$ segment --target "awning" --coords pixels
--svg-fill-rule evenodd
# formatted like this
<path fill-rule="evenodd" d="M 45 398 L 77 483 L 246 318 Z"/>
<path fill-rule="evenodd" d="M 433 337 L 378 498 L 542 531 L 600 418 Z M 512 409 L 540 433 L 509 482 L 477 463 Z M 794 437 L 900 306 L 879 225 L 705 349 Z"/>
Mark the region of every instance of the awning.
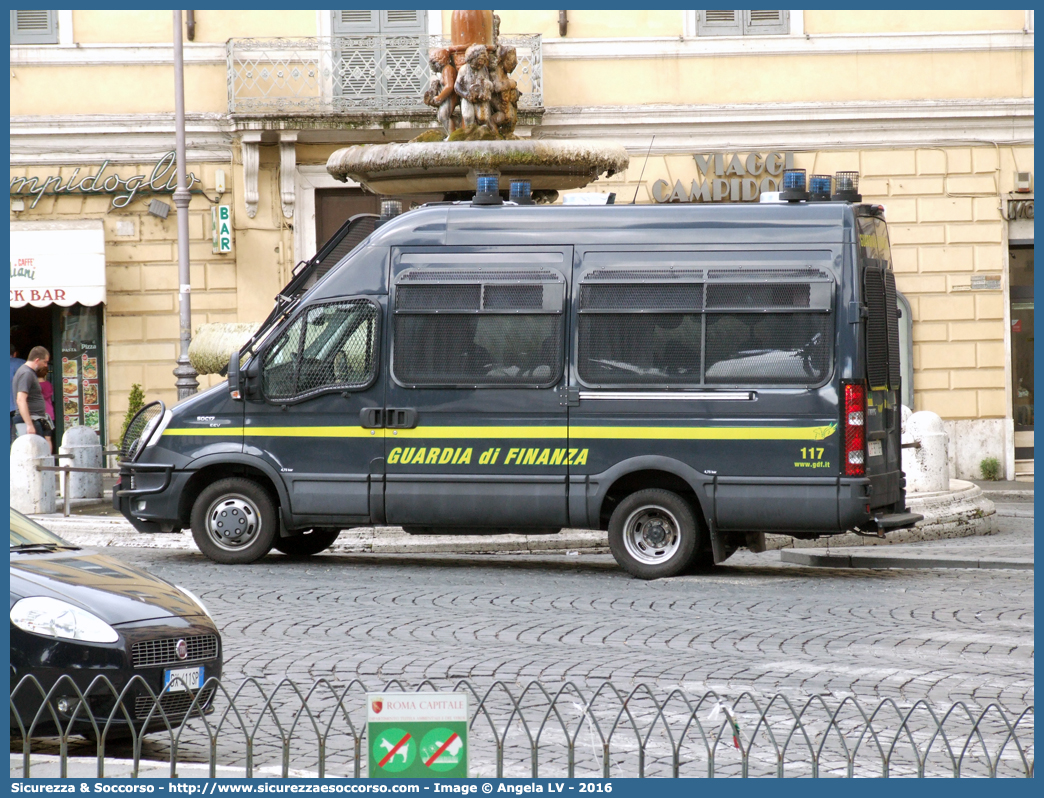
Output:
<path fill-rule="evenodd" d="M 101 219 L 59 222 L 12 222 L 10 240 L 10 307 L 22 307 L 28 304 L 39 307 L 50 305 L 70 306 L 74 304 L 95 305 L 106 302 L 105 255 L 104 228 Z"/>

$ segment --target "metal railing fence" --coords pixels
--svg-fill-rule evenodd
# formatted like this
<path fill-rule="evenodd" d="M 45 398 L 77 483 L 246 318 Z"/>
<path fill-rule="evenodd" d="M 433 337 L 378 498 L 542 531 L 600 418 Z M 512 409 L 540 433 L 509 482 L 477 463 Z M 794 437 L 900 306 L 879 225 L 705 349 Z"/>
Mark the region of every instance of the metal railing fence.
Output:
<path fill-rule="evenodd" d="M 922 701 L 904 703 L 888 698 L 871 703 L 851 697 L 828 699 L 814 694 L 799 701 L 782 694 L 762 698 L 747 691 L 731 699 L 712 691 L 696 695 L 674 688 L 665 695 L 642 683 L 623 691 L 607 681 L 591 688 L 568 682 L 552 689 L 536 681 L 523 685 L 498 681 L 482 686 L 463 678 L 438 686 L 428 679 L 411 688 L 396 679 L 371 692 L 404 692 L 439 689 L 467 693 L 471 718 L 468 744 L 471 775 L 493 777 L 897 777 L 1034 776 L 1032 705 L 1015 714 L 994 703 L 979 708 L 961 702 L 944 709 Z M 31 777 L 34 754 L 58 752 L 63 778 L 71 755 L 96 756 L 98 777 L 104 777 L 107 755 L 131 760 L 134 778 L 142 761 L 166 761 L 174 778 L 180 763 L 207 763 L 212 777 L 219 765 L 240 768 L 247 779 L 275 765 L 283 777 L 306 768 L 320 776 L 363 776 L 366 772 L 366 685 L 356 678 L 341 687 L 323 678 L 305 688 L 288 678 L 267 687 L 255 678 L 244 679 L 236 688 L 212 678 L 193 693 L 176 681 L 157 695 L 139 675 L 119 689 L 105 677 L 96 677 L 84 691 L 64 675 L 48 690 L 31 674 L 20 679 L 11 692 L 12 753 L 21 753 L 21 776 Z M 94 742 L 79 741 L 85 732 Z"/>
<path fill-rule="evenodd" d="M 226 44 L 228 105 L 230 114 L 323 114 L 342 113 L 387 114 L 430 113 L 434 119 L 434 110 L 423 103 L 423 94 L 432 75 L 428 62 L 429 49 L 450 46 L 450 38 L 428 35 L 401 36 L 371 35 L 367 36 L 232 38 Z M 498 42 L 515 47 L 519 64 L 510 76 L 518 82 L 520 112 L 543 107 L 541 35 L 501 36 Z"/>

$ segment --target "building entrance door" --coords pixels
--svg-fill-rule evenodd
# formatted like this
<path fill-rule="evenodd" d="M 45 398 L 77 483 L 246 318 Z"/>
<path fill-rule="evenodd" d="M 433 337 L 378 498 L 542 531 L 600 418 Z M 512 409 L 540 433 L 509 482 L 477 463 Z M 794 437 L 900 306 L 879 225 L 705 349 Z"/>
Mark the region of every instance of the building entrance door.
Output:
<path fill-rule="evenodd" d="M 1009 250 L 1009 286 L 1011 337 L 1012 411 L 1014 422 L 1016 478 L 1031 479 L 1033 474 L 1034 398 L 1034 309 L 1033 286 L 1033 246 L 1011 246 Z"/>

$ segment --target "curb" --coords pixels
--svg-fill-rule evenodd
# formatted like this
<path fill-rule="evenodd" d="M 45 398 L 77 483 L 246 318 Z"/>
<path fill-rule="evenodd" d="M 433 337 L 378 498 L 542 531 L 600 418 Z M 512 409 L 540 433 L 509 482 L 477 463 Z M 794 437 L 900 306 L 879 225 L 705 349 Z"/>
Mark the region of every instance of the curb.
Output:
<path fill-rule="evenodd" d="M 823 554 L 811 551 L 785 550 L 781 552 L 781 562 L 814 567 L 878 569 L 892 568 L 903 569 L 1006 569 L 1033 570 L 1033 562 L 1022 559 L 992 559 L 917 557 L 861 554 L 847 555 Z"/>

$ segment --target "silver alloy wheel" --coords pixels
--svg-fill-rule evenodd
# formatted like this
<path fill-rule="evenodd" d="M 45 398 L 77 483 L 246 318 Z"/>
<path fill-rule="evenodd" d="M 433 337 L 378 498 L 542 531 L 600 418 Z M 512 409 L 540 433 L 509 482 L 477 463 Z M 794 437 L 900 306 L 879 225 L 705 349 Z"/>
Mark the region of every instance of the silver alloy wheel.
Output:
<path fill-rule="evenodd" d="M 623 543 L 628 554 L 640 563 L 651 565 L 658 565 L 669 561 L 679 550 L 681 543 L 681 528 L 675 516 L 663 507 L 656 505 L 647 505 L 637 509 L 629 515 L 623 526 Z"/>
<path fill-rule="evenodd" d="M 210 538 L 218 547 L 230 551 L 241 550 L 256 539 L 261 529 L 261 515 L 255 503 L 241 494 L 227 494 L 211 504 L 206 517 L 206 530 Z"/>

